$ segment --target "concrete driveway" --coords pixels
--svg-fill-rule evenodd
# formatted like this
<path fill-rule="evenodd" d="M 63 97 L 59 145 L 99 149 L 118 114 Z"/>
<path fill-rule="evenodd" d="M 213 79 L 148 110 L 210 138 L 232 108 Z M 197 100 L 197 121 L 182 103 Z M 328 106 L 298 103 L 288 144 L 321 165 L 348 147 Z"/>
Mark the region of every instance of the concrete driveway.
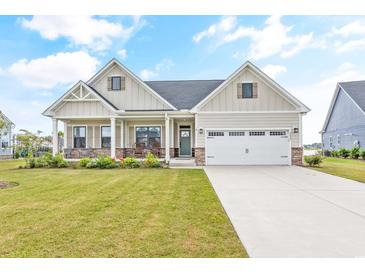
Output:
<path fill-rule="evenodd" d="M 365 257 L 365 185 L 357 182 L 295 166 L 272 166 L 218 167 L 209 166 L 204 168 L 220 200 L 248 253 L 252 257 Z"/>

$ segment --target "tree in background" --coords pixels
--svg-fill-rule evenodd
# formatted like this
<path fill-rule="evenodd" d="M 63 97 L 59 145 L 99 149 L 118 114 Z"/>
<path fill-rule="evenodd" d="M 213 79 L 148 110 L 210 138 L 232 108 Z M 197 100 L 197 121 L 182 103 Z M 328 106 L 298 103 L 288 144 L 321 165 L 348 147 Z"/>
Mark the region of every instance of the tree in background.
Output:
<path fill-rule="evenodd" d="M 41 136 L 39 135 L 43 132 L 38 130 L 36 133 L 31 133 L 33 132 L 23 129 L 21 129 L 22 134 L 18 134 L 16 137 L 16 144 L 14 145 L 14 149 L 17 156 L 24 157 L 33 157 L 41 148 L 43 143 L 48 141 L 49 137 L 50 136 Z"/>

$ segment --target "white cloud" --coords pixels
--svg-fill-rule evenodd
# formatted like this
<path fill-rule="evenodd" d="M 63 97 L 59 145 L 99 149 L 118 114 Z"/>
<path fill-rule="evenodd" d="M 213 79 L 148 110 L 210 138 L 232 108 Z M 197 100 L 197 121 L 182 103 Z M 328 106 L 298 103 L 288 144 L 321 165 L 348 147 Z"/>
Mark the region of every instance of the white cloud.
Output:
<path fill-rule="evenodd" d="M 269 64 L 262 68 L 263 71 L 269 76 L 273 79 L 275 79 L 278 74 L 282 73 L 287 71 L 287 68 L 285 66 L 277 65 L 273 65 Z"/>
<path fill-rule="evenodd" d="M 365 38 L 363 39 L 361 39 L 351 40 L 347 42 L 340 42 L 335 45 L 335 49 L 336 53 L 342 53 L 354 50 L 364 49 L 365 47 Z"/>
<path fill-rule="evenodd" d="M 322 128 L 337 82 L 346 81 L 362 80 L 365 72 L 361 70 L 351 63 L 343 63 L 333 70 L 321 76 L 321 79 L 316 83 L 305 85 L 288 87 L 292 94 L 306 104 L 313 110 L 303 117 L 303 138 L 305 143 L 320 142 L 320 136 L 319 132 Z"/>
<path fill-rule="evenodd" d="M 46 57 L 30 60 L 22 59 L 11 65 L 8 69 L 11 75 L 15 77 L 26 86 L 49 89 L 59 84 L 68 84 L 80 80 L 86 80 L 94 74 L 99 62 L 96 58 L 91 56 L 88 53 L 81 51 L 75 52 L 60 52 L 54 55 L 50 55 Z"/>
<path fill-rule="evenodd" d="M 112 43 L 112 39 L 115 38 L 123 39 L 125 41 L 129 39 L 136 31 L 142 27 L 145 23 L 140 17 L 133 17 L 133 22 L 130 26 L 126 27 L 120 23 L 108 22 L 105 18 L 101 19 L 86 15 L 81 15 L 77 16 L 33 16 L 32 19 L 28 20 L 24 18 L 21 20 L 21 24 L 24 28 L 36 31 L 38 31 L 43 38 L 50 40 L 55 40 L 61 37 L 67 38 L 73 45 L 82 46 L 86 46 L 96 51 L 101 51 L 110 47 Z"/>
<path fill-rule="evenodd" d="M 220 21 L 217 23 L 210 26 L 205 30 L 198 33 L 193 36 L 193 40 L 195 43 L 199 43 L 203 38 L 211 37 L 215 35 L 229 31 L 235 27 L 237 23 L 237 21 L 236 17 L 232 16 L 225 16 L 227 17 L 222 17 Z"/>
<path fill-rule="evenodd" d="M 122 49 L 118 51 L 117 50 L 117 54 L 122 58 L 123 61 L 127 56 L 127 50 L 126 49 Z"/>
<path fill-rule="evenodd" d="M 156 64 L 154 68 L 152 69 L 143 69 L 140 73 L 140 77 L 144 80 L 150 80 L 159 76 L 160 72 L 170 70 L 173 65 L 174 67 L 174 64 L 172 60 L 165 58 L 160 63 Z"/>
<path fill-rule="evenodd" d="M 340 35 L 344 37 L 347 37 L 351 35 L 365 34 L 365 25 L 358 21 L 354 21 L 339 28 L 333 28 L 332 30 L 332 34 L 336 35 Z"/>
<path fill-rule="evenodd" d="M 270 16 L 265 22 L 264 27 L 260 29 L 253 27 L 241 26 L 237 26 L 236 19 L 234 20 L 235 24 L 231 24 L 229 28 L 220 28 L 220 32 L 218 29 L 219 23 L 212 25 L 206 30 L 197 34 L 193 38 L 195 42 L 199 41 L 206 37 L 214 37 L 217 41 L 216 45 L 221 45 L 227 43 L 231 43 L 246 38 L 250 40 L 249 50 L 247 56 L 250 59 L 262 59 L 277 54 L 284 58 L 290 57 L 309 47 L 319 47 L 318 43 L 315 43 L 313 37 L 313 33 L 308 33 L 300 35 L 291 35 L 290 32 L 293 28 L 293 26 L 287 26 L 282 23 L 280 16 Z M 244 54 L 243 53 L 238 52 L 234 54 L 235 58 Z"/>

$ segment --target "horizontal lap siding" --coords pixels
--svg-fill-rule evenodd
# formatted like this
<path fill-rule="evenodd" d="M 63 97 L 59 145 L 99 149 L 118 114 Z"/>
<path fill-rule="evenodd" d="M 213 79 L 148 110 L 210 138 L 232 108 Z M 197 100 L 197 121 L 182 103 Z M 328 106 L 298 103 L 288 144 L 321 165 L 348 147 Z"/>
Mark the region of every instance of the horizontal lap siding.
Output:
<path fill-rule="evenodd" d="M 291 136 L 292 147 L 297 147 L 299 144 L 299 134 L 293 133 L 293 128 L 299 128 L 299 115 L 295 113 L 270 113 L 266 114 L 260 113 L 221 113 L 207 114 L 199 113 L 197 120 L 198 128 L 203 128 L 204 130 L 210 128 L 254 128 L 290 128 L 292 131 Z M 201 134 L 199 132 L 197 135 L 197 147 L 205 147 L 205 133 Z"/>

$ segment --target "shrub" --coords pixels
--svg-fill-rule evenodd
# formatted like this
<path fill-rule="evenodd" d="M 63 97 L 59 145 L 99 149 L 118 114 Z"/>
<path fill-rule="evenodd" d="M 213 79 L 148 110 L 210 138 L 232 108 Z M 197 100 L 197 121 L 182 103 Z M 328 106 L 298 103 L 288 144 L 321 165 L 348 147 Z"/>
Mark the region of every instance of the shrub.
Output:
<path fill-rule="evenodd" d="M 126 157 L 126 158 L 122 160 L 121 165 L 122 167 L 127 168 L 139 168 L 141 164 L 136 158 L 132 157 Z"/>
<path fill-rule="evenodd" d="M 331 153 L 331 157 L 339 157 L 339 155 L 338 151 L 332 151 Z"/>
<path fill-rule="evenodd" d="M 350 150 L 344 149 L 346 148 L 341 148 L 338 152 L 339 156 L 344 158 L 348 158 L 350 155 Z"/>
<path fill-rule="evenodd" d="M 36 166 L 36 160 L 33 158 L 26 158 L 25 161 L 26 162 L 25 165 L 26 168 L 35 168 Z"/>
<path fill-rule="evenodd" d="M 318 166 L 322 163 L 323 159 L 322 156 L 318 155 L 314 155 L 310 156 L 304 156 L 304 159 L 306 163 L 310 166 Z"/>
<path fill-rule="evenodd" d="M 327 157 L 331 157 L 329 156 L 335 157 L 333 156 L 332 156 L 332 152 L 334 151 L 327 150 L 323 150 L 323 155 Z"/>
<path fill-rule="evenodd" d="M 143 163 L 145 167 L 152 168 L 157 168 L 161 167 L 161 164 L 159 158 L 158 158 L 153 154 L 150 152 L 148 152 L 146 156 L 146 158 Z"/>
<path fill-rule="evenodd" d="M 62 154 L 59 153 L 55 155 L 50 162 L 50 165 L 51 167 L 64 168 L 69 166 L 68 162 L 63 158 Z"/>
<path fill-rule="evenodd" d="M 81 159 L 80 160 L 79 165 L 82 167 L 86 167 L 92 159 L 89 157 L 85 157 Z"/>
<path fill-rule="evenodd" d="M 98 168 L 105 169 L 115 168 L 116 166 L 115 160 L 113 159 L 109 156 L 99 156 L 96 161 L 97 165 Z"/>
<path fill-rule="evenodd" d="M 354 148 L 350 150 L 350 157 L 354 159 L 358 159 L 360 156 L 360 150 L 359 146 L 355 146 Z"/>
<path fill-rule="evenodd" d="M 362 150 L 360 153 L 361 158 L 364 160 L 365 160 L 365 150 Z"/>
<path fill-rule="evenodd" d="M 91 159 L 91 160 L 86 166 L 86 168 L 97 168 L 98 167 L 97 160 L 98 159 Z"/>

